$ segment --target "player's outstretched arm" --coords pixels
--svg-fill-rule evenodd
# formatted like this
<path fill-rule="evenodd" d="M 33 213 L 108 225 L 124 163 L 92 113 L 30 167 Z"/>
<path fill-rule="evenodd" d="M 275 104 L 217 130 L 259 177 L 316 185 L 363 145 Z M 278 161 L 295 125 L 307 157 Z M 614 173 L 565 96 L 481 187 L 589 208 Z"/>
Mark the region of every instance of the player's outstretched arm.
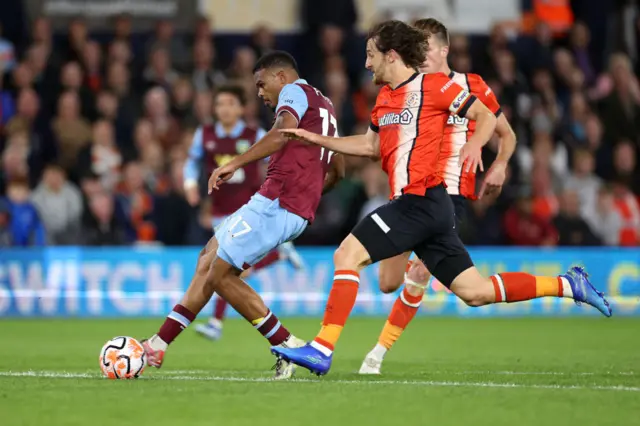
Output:
<path fill-rule="evenodd" d="M 278 115 L 272 129 L 265 134 L 264 137 L 251 146 L 246 152 L 236 157 L 231 161 L 225 165 L 214 170 L 208 182 L 208 191 L 210 195 L 213 189 L 218 189 L 218 185 L 229 180 L 232 177 L 236 170 L 252 162 L 263 159 L 282 149 L 287 142 L 287 138 L 282 135 L 278 129 L 282 129 L 297 126 L 297 119 L 291 114 L 286 113 Z"/>
<path fill-rule="evenodd" d="M 303 129 L 290 127 L 280 131 L 289 139 L 301 140 L 325 147 L 334 152 L 349 155 L 378 158 L 380 154 L 379 137 L 377 133 L 370 129 L 363 135 L 357 135 L 345 137 L 333 137 L 316 134 Z"/>

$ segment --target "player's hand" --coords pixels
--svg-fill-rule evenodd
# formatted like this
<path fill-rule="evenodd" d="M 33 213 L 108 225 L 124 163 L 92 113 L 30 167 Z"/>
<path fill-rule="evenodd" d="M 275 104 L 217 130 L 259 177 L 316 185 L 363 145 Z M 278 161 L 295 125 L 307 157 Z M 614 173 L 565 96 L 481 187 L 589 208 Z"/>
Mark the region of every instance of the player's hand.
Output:
<path fill-rule="evenodd" d="M 193 187 L 186 188 L 185 191 L 185 195 L 186 199 L 189 204 L 189 205 L 193 207 L 198 205 L 200 202 L 200 196 L 199 191 L 197 186 L 191 186 Z"/>
<path fill-rule="evenodd" d="M 478 144 L 471 142 L 466 142 L 462 147 L 459 154 L 459 165 L 463 167 L 466 172 L 476 173 L 479 166 L 480 171 L 484 171 L 482 159 L 482 146 Z"/>
<path fill-rule="evenodd" d="M 211 175 L 208 182 L 208 194 L 212 194 L 213 189 L 219 190 L 219 184 L 220 184 L 225 182 L 232 178 L 237 168 L 229 163 L 225 165 L 214 170 Z"/>
<path fill-rule="evenodd" d="M 319 135 L 300 128 L 293 129 L 280 129 L 279 131 L 283 136 L 289 140 L 300 140 L 312 143 L 317 143 Z"/>
<path fill-rule="evenodd" d="M 494 195 L 496 196 L 500 194 L 503 185 L 506 179 L 506 172 L 507 164 L 501 161 L 497 162 L 494 162 L 488 171 L 485 177 L 479 192 L 479 197 Z"/>

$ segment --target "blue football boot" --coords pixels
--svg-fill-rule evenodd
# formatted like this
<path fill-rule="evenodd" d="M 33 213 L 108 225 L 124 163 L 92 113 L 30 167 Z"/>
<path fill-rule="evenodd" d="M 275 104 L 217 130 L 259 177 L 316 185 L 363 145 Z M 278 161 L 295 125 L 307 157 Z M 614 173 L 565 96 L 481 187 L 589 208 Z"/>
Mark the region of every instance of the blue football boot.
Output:
<path fill-rule="evenodd" d="M 578 306 L 583 302 L 588 304 L 594 307 L 607 317 L 612 317 L 612 310 L 609 303 L 605 298 L 603 293 L 598 291 L 591 283 L 588 278 L 588 275 L 582 267 L 574 266 L 567 271 L 567 273 L 560 276 L 567 279 L 571 287 L 573 294 L 573 298 Z"/>
<path fill-rule="evenodd" d="M 327 374 L 331 366 L 332 360 L 332 355 L 325 355 L 309 343 L 299 348 L 286 348 L 278 346 L 271 347 L 271 352 L 279 358 L 307 369 L 311 372 L 319 376 Z"/>

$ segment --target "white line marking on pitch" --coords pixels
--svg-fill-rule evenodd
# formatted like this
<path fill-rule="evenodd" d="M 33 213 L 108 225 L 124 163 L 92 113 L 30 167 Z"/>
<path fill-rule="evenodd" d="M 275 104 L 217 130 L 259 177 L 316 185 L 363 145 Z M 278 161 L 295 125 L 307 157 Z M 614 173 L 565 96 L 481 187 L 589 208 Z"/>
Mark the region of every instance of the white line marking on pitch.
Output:
<path fill-rule="evenodd" d="M 607 386 L 601 385 L 557 385 L 505 383 L 485 382 L 430 381 L 373 380 L 343 380 L 295 379 L 291 379 L 287 382 L 300 383 L 326 383 L 372 385 L 406 385 L 436 387 L 466 387 L 499 388 L 544 389 L 571 390 L 600 390 L 634 392 L 640 392 L 640 387 L 636 387 L 621 385 L 611 385 Z M 224 376 L 186 376 L 156 375 L 150 377 L 142 378 L 142 380 L 161 380 L 238 382 L 261 383 L 275 382 L 270 378 L 260 378 Z M 97 374 L 47 371 L 28 371 L 22 372 L 0 371 L 0 376 L 9 377 L 27 377 L 60 378 L 101 379 L 103 377 Z"/>

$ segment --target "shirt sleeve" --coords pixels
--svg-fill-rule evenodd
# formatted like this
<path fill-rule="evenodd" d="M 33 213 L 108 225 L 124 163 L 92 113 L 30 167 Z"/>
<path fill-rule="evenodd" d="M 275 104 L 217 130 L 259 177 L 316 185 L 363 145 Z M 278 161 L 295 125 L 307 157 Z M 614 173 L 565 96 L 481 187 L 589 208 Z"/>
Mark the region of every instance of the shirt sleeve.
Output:
<path fill-rule="evenodd" d="M 494 92 L 492 90 L 481 77 L 478 77 L 477 86 L 478 84 L 478 89 L 474 90 L 477 94 L 477 98 L 498 118 L 502 112 L 500 105 L 496 97 Z"/>
<path fill-rule="evenodd" d="M 199 175 L 199 162 L 201 161 L 204 152 L 203 147 L 203 134 L 202 127 L 199 127 L 194 134 L 191 146 L 188 153 L 188 157 L 185 163 L 183 171 L 185 188 L 187 186 L 197 186 Z"/>
<path fill-rule="evenodd" d="M 279 96 L 278 103 L 276 109 L 276 116 L 278 116 L 284 111 L 291 113 L 297 121 L 299 123 L 306 112 L 308 108 L 308 99 L 303 89 L 298 84 L 287 84 L 282 90 Z"/>
<path fill-rule="evenodd" d="M 447 111 L 464 119 L 464 117 L 469 108 L 476 99 L 476 97 L 453 81 L 442 75 L 442 78 L 432 79 L 432 84 L 433 90 L 431 90 L 433 103 L 434 107 L 438 110 Z"/>

